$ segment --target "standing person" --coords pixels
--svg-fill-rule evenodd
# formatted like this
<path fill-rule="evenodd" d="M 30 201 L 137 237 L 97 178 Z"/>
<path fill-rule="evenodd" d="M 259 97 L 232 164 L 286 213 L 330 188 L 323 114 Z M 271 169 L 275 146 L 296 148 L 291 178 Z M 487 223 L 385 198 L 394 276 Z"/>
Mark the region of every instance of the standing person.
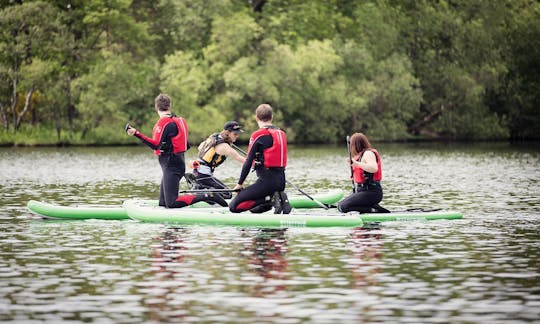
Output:
<path fill-rule="evenodd" d="M 240 133 L 244 132 L 236 121 L 229 121 L 225 123 L 224 128 L 220 133 L 215 133 L 210 136 L 198 146 L 198 159 L 191 163 L 193 170 L 193 175 L 195 179 L 189 177 L 189 173 L 185 174 L 187 182 L 195 182 L 194 185 L 198 188 L 228 189 L 228 187 L 213 175 L 215 169 L 225 161 L 228 156 L 243 164 L 246 159 L 242 156 L 231 146 L 238 138 Z M 220 193 L 223 198 L 228 199 L 232 198 L 232 192 Z"/>
<path fill-rule="evenodd" d="M 179 183 L 184 175 L 185 169 L 185 162 L 184 153 L 188 148 L 188 127 L 184 118 L 175 116 L 171 110 L 171 100 L 166 94 L 160 94 L 155 99 L 155 108 L 159 118 L 153 129 L 153 135 L 151 139 L 129 125 L 126 125 L 126 131 L 128 135 L 138 137 L 141 141 L 152 149 L 157 156 L 163 173 L 160 188 L 159 205 L 169 208 L 178 208 L 187 206 L 199 201 L 216 202 L 223 206 L 227 206 L 227 203 L 218 195 L 213 196 L 212 193 L 178 196 L 179 187 Z"/>
<path fill-rule="evenodd" d="M 272 125 L 273 114 L 272 107 L 267 104 L 260 104 L 255 111 L 255 116 L 259 129 L 252 133 L 249 143 L 246 160 L 243 165 L 240 177 L 237 184 L 233 189 L 244 189 L 243 185 L 246 178 L 252 168 L 256 171 L 257 177 L 256 182 L 238 193 L 234 199 L 230 202 L 229 208 L 231 212 L 237 213 L 249 210 L 255 213 L 259 213 L 270 210 L 272 206 L 271 198 L 274 194 L 274 205 L 276 208 L 275 213 L 289 213 L 291 209 L 284 191 L 286 182 L 285 175 L 285 169 L 287 162 L 287 142 L 285 132 L 278 128 Z"/>
<path fill-rule="evenodd" d="M 372 147 L 367 137 L 362 133 L 356 133 L 351 136 L 349 147 L 352 157 L 349 161 L 352 169 L 353 177 L 356 189 L 353 193 L 338 203 L 338 210 L 345 213 L 351 211 L 356 211 L 365 213 L 372 212 L 373 207 L 379 212 L 390 212 L 377 204 L 383 199 L 383 191 L 380 182 L 382 179 L 382 165 L 381 158 L 377 150 Z"/>

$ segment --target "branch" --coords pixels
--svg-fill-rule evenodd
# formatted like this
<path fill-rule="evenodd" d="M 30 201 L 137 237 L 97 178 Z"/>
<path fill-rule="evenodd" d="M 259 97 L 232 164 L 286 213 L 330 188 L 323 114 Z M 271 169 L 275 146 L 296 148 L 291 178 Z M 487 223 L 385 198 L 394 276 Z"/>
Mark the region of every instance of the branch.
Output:
<path fill-rule="evenodd" d="M 16 122 L 14 126 L 14 131 L 17 131 L 20 126 L 22 119 L 28 110 L 29 110 L 31 102 L 31 98 L 34 91 L 33 87 L 31 87 L 28 91 L 26 95 L 25 105 L 23 110 L 22 110 L 20 114 L 18 114 Z"/>
<path fill-rule="evenodd" d="M 430 133 L 428 132 L 423 132 L 423 128 L 430 123 L 438 118 L 442 113 L 445 109 L 444 105 L 440 105 L 442 106 L 437 110 L 427 115 L 420 120 L 416 122 L 411 126 L 409 128 L 409 132 L 413 133 L 413 134 L 417 135 L 421 133 Z"/>

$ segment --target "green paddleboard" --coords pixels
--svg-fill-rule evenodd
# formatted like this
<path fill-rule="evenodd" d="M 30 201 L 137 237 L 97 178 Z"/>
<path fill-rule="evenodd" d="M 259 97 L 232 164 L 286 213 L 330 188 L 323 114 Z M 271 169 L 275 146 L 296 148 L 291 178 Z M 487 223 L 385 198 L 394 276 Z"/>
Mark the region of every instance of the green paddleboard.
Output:
<path fill-rule="evenodd" d="M 275 214 L 271 211 L 260 214 L 256 214 L 248 212 L 240 213 L 232 213 L 226 208 L 221 207 L 211 208 L 183 208 L 169 209 L 149 204 L 141 200 L 126 200 L 123 205 L 129 217 L 135 220 L 143 222 L 191 225 L 222 225 L 268 227 L 357 227 L 367 223 L 391 221 L 414 221 L 423 220 L 456 219 L 462 218 L 462 213 L 451 211 L 434 211 L 428 212 L 416 211 L 392 213 L 368 214 L 350 213 L 346 214 L 321 210 L 295 209 L 289 214 Z"/>
<path fill-rule="evenodd" d="M 46 218 L 63 219 L 93 219 L 120 220 L 129 218 L 125 210 L 122 206 L 94 206 L 88 205 L 68 206 L 58 205 L 34 200 L 30 200 L 27 204 L 28 209 Z M 343 198 L 344 194 L 342 190 L 332 190 L 327 192 L 311 195 L 311 197 L 324 204 L 334 204 Z M 318 204 L 304 195 L 293 196 L 289 194 L 289 199 L 290 203 L 293 208 L 319 208 Z M 201 202 L 188 207 L 192 209 L 206 208 L 211 207 L 207 203 Z M 157 201 L 153 200 L 144 200 L 146 204 L 157 206 Z"/>

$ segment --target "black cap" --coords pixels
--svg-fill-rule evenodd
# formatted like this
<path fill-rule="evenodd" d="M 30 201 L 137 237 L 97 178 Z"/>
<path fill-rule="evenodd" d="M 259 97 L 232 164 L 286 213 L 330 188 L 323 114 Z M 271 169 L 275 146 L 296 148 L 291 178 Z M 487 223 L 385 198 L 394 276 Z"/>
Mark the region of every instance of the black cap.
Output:
<path fill-rule="evenodd" d="M 224 130 L 232 131 L 238 133 L 242 133 L 244 132 L 238 122 L 234 121 L 227 121 L 224 126 Z"/>

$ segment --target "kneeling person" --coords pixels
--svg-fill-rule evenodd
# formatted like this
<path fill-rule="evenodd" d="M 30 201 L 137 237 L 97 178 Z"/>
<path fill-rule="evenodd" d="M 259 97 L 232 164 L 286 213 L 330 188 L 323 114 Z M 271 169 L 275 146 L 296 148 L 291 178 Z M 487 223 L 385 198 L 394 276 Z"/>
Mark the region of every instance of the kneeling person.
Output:
<path fill-rule="evenodd" d="M 245 163 L 245 158 L 238 153 L 231 145 L 238 139 L 239 134 L 244 132 L 236 121 L 230 121 L 225 123 L 223 131 L 211 135 L 198 146 L 198 159 L 192 162 L 193 173 L 194 177 L 190 179 L 186 176 L 187 180 L 196 183 L 191 183 L 195 189 L 229 189 L 226 185 L 214 176 L 215 169 L 223 163 L 229 157 L 241 163 Z M 220 193 L 223 198 L 228 199 L 232 198 L 232 192 Z"/>
<path fill-rule="evenodd" d="M 276 213 L 289 213 L 291 209 L 284 191 L 286 182 L 285 175 L 285 169 L 287 162 L 287 143 L 286 136 L 284 131 L 272 125 L 273 114 L 271 105 L 263 104 L 256 109 L 255 116 L 259 129 L 252 134 L 250 140 L 246 160 L 243 165 L 240 177 L 237 184 L 234 189 L 244 189 L 243 184 L 253 166 L 257 176 L 256 182 L 238 193 L 229 204 L 229 208 L 231 212 L 237 213 L 249 210 L 257 213 L 266 211 L 271 209 L 276 202 L 280 206 L 276 209 Z M 277 192 L 279 193 L 273 202 L 269 199 Z"/>

